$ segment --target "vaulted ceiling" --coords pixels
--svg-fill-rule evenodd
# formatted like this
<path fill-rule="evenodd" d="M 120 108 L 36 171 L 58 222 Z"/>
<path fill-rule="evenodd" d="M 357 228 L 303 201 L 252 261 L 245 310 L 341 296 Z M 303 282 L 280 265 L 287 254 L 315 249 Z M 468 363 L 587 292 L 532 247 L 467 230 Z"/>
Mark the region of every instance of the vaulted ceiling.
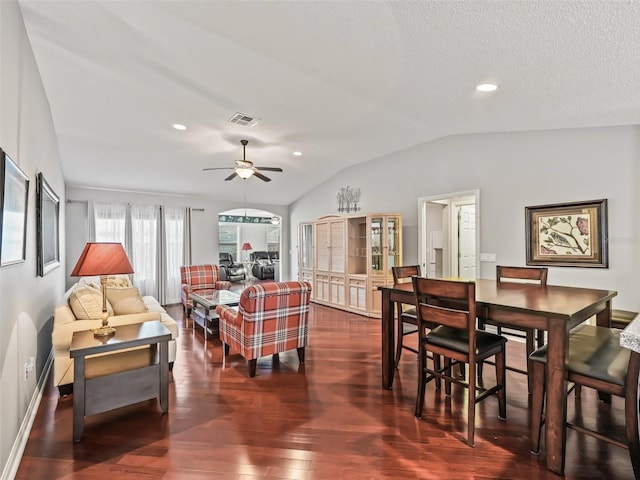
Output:
<path fill-rule="evenodd" d="M 346 167 L 448 135 L 635 124 L 640 123 L 640 1 L 534 1 L 528 0 L 478 1 L 94 1 L 20 0 L 24 20 L 51 107 L 67 185 L 176 194 L 193 194 L 239 201 L 249 192 L 251 202 L 286 205 Z M 224 180 L 232 170 L 202 172 L 205 167 L 232 167 L 242 156 L 241 139 L 248 139 L 247 158 L 259 166 L 282 167 L 283 173 L 263 172 L 273 180 L 267 183 L 255 178 Z M 261 120 L 253 128 L 228 122 L 238 112 Z M 490 82 L 500 86 L 494 93 L 475 92 L 475 85 Z M 172 128 L 175 123 L 186 125 L 184 132 Z"/>

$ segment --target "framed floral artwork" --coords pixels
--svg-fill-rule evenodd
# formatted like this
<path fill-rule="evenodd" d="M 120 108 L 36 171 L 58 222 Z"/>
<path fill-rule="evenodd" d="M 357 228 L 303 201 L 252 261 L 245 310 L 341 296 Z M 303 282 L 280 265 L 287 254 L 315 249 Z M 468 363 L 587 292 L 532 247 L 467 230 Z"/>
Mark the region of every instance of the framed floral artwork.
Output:
<path fill-rule="evenodd" d="M 527 265 L 566 266 L 608 268 L 607 205 L 607 199 L 598 200 L 525 207 L 526 231 Z"/>

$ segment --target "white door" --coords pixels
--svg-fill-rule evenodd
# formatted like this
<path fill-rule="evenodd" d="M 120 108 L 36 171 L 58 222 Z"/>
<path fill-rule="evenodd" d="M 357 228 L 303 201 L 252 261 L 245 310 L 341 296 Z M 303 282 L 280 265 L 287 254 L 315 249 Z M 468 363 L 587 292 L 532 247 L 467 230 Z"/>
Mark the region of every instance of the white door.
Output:
<path fill-rule="evenodd" d="M 476 279 L 476 251 L 475 244 L 476 232 L 475 209 L 475 204 L 459 205 L 458 208 L 458 276 L 465 279 Z"/>

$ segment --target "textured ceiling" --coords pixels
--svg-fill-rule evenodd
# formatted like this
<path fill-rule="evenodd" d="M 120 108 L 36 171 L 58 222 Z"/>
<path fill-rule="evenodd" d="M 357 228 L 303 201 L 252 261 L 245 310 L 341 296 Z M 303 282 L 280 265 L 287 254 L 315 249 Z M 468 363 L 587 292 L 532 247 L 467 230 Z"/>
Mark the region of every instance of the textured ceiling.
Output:
<path fill-rule="evenodd" d="M 67 185 L 180 194 L 199 194 L 222 199 L 243 201 L 246 192 L 251 203 L 286 205 L 346 167 L 445 136 L 457 134 L 640 124 L 640 2 L 634 1 L 252 1 L 19 1 L 50 104 Z M 242 138 L 248 139 L 247 158 L 257 165 L 281 167 L 284 173 L 264 172 L 274 180 L 267 184 L 257 179 L 223 181 L 232 171 L 201 171 L 206 167 L 231 167 L 242 155 Z M 236 111 L 263 119 L 251 129 L 227 123 Z M 493 94 L 475 92 L 474 85 L 486 82 L 497 83 L 501 88 Z M 173 122 L 189 127 L 183 132 L 172 129 Z M 294 149 L 304 152 L 300 157 L 291 156 Z"/>

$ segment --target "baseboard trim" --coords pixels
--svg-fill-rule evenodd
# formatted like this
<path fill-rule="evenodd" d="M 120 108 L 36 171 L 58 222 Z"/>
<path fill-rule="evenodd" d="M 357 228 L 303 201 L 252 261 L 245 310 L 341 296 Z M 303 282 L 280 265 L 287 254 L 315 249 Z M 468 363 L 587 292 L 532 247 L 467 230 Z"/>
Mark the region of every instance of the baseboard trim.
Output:
<path fill-rule="evenodd" d="M 49 355 L 41 376 L 38 381 L 24 418 L 2 474 L 0 480 L 13 480 L 16 474 L 30 434 L 33 423 L 37 414 L 38 408 L 41 401 L 46 384 L 53 362 L 53 348 Z"/>

